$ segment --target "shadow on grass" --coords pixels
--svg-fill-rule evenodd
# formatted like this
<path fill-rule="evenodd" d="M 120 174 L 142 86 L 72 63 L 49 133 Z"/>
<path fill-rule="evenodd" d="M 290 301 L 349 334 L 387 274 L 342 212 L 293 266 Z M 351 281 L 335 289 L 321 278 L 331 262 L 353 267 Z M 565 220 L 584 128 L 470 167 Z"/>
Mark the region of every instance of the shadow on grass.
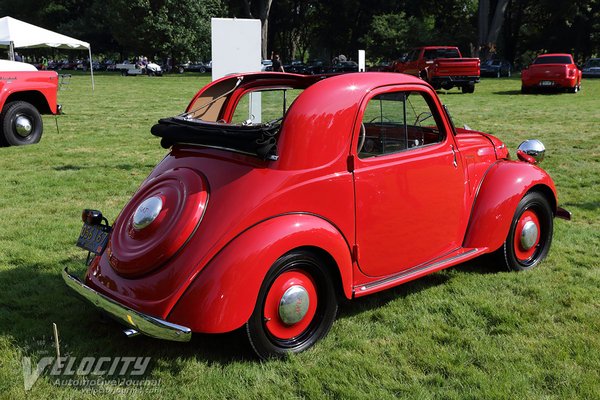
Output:
<path fill-rule="evenodd" d="M 23 356 L 29 356 L 38 361 L 41 356 L 55 356 L 52 323 L 57 323 L 61 345 L 61 355 L 80 359 L 87 357 L 151 357 L 151 363 L 145 376 L 151 376 L 154 369 L 176 376 L 190 361 L 207 365 L 224 366 L 236 362 L 258 362 L 247 342 L 245 334 L 241 329 L 227 334 L 194 334 L 190 343 L 179 343 L 154 339 L 141 335 L 129 339 L 122 333 L 123 327 L 114 321 L 102 318 L 98 311 L 71 293 L 62 280 L 60 272 L 65 266 L 79 275 L 84 274 L 83 259 L 73 258 L 50 264 L 33 264 L 21 267 L 0 270 L 0 333 L 9 338 L 11 345 L 19 348 Z M 395 299 L 448 283 L 458 273 L 472 273 L 483 274 L 494 273 L 499 270 L 497 263 L 491 262 L 484 256 L 450 269 L 439 272 L 382 292 L 343 303 L 337 318 L 348 318 L 370 309 L 381 307 Z"/>
<path fill-rule="evenodd" d="M 569 202 L 563 204 L 564 208 L 565 207 L 571 211 L 570 208 L 579 208 L 590 211 L 594 211 L 600 209 L 600 202 L 596 202 L 592 201 L 592 202 L 579 203 Z"/>
<path fill-rule="evenodd" d="M 506 271 L 506 268 L 496 254 L 485 254 L 474 259 L 450 268 L 442 270 L 384 291 L 344 302 L 340 306 L 338 314 L 338 318 L 342 318 L 351 317 L 364 311 L 384 306 L 390 302 L 430 288 L 440 286 L 446 284 L 458 273 L 489 274 L 493 274 Z"/>
<path fill-rule="evenodd" d="M 56 352 L 54 344 L 52 323 L 56 323 L 59 331 L 61 355 L 81 359 L 85 357 L 151 357 L 151 362 L 146 377 L 156 368 L 174 375 L 191 360 L 210 365 L 225 365 L 236 361 L 257 360 L 239 331 L 221 335 L 195 334 L 190 342 L 181 343 L 158 340 L 141 335 L 129 339 L 122 333 L 123 327 L 116 322 L 102 318 L 98 310 L 74 296 L 63 282 L 60 272 L 65 266 L 81 275 L 83 260 L 72 260 L 68 259 L 49 265 L 39 264 L 0 270 L 0 335 L 7 338 L 13 347 L 18 348 L 23 356 L 32 357 L 36 363 L 43 356 L 55 356 Z"/>
<path fill-rule="evenodd" d="M 498 95 L 520 95 L 521 93 L 521 91 L 519 90 L 508 90 L 506 91 L 498 91 L 493 93 L 493 94 Z"/>

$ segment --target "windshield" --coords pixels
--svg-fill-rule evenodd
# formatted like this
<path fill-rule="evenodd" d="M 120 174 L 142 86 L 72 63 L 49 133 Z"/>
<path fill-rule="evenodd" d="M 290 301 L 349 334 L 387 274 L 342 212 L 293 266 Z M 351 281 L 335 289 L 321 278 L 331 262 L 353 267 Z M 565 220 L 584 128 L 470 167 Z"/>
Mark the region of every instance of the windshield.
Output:
<path fill-rule="evenodd" d="M 567 56 L 542 56 L 544 57 L 539 57 L 532 63 L 535 64 L 571 64 L 572 62 L 571 57 Z"/>

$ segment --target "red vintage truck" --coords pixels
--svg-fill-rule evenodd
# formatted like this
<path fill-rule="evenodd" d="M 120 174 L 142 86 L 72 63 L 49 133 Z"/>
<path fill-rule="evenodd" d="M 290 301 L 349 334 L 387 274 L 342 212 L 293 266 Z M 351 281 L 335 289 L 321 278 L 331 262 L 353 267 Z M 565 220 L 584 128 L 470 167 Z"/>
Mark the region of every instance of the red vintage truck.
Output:
<path fill-rule="evenodd" d="M 464 93 L 474 93 L 475 84 L 480 81 L 480 60 L 476 58 L 463 58 L 458 48 L 449 46 L 426 46 L 413 49 L 405 60 L 396 62 L 393 69 L 396 72 L 404 73 L 420 77 L 432 85 L 436 90 L 442 88 L 448 90 L 454 87 L 460 87 Z"/>
<path fill-rule="evenodd" d="M 57 94 L 59 82 L 59 77 L 55 71 L 38 71 L 34 66 L 25 63 L 0 60 L 0 146 L 26 145 L 40 142 L 43 130 L 43 123 L 41 114 L 60 114 L 61 108 L 57 103 Z"/>

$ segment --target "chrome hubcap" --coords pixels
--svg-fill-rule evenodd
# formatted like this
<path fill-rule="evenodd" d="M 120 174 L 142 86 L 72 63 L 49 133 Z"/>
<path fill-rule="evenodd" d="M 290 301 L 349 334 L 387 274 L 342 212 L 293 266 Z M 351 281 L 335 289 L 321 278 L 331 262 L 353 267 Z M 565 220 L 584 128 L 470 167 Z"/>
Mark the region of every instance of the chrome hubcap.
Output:
<path fill-rule="evenodd" d="M 23 137 L 27 137 L 32 131 L 33 127 L 31 121 L 28 117 L 20 115 L 15 120 L 15 129 L 17 134 Z"/>
<path fill-rule="evenodd" d="M 528 250 L 532 248 L 537 241 L 539 232 L 536 223 L 529 221 L 524 224 L 521 234 L 520 242 L 523 250 Z"/>
<path fill-rule="evenodd" d="M 307 290 L 303 287 L 299 285 L 294 285 L 287 289 L 280 300 L 279 309 L 279 315 L 281 319 L 285 324 L 290 325 L 297 323 L 302 320 L 307 313 L 309 306 L 309 296 Z"/>
<path fill-rule="evenodd" d="M 147 199 L 142 202 L 138 207 L 135 212 L 133 216 L 133 227 L 138 230 L 140 230 L 146 227 L 152 223 L 158 216 L 163 206 L 163 200 L 159 197 L 155 196 Z"/>

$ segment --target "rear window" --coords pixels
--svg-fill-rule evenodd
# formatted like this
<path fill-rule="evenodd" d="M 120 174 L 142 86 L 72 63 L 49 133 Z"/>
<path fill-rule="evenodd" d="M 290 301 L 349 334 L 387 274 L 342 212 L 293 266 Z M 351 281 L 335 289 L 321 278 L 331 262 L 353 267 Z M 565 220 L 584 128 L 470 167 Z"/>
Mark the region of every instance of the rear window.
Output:
<path fill-rule="evenodd" d="M 532 63 L 535 64 L 570 64 L 573 62 L 572 61 L 571 57 L 567 56 L 545 56 L 543 57 L 539 57 Z"/>
<path fill-rule="evenodd" d="M 431 60 L 439 58 L 461 58 L 457 49 L 447 48 L 449 49 L 434 49 L 426 50 L 424 53 L 424 58 L 427 60 Z"/>
<path fill-rule="evenodd" d="M 287 111 L 303 90 L 289 87 L 261 89 L 246 92 L 239 100 L 231 117 L 231 121 L 219 120 L 205 120 L 195 116 L 202 116 L 202 110 L 222 100 L 236 88 L 237 84 L 234 88 L 224 93 L 214 96 L 211 101 L 206 101 L 188 112 L 174 117 L 161 119 L 151 130 L 152 134 L 162 138 L 161 143 L 163 147 L 168 148 L 176 143 L 195 144 L 238 152 L 243 154 L 254 155 L 265 160 L 278 160 L 276 143 L 281 123 Z"/>

